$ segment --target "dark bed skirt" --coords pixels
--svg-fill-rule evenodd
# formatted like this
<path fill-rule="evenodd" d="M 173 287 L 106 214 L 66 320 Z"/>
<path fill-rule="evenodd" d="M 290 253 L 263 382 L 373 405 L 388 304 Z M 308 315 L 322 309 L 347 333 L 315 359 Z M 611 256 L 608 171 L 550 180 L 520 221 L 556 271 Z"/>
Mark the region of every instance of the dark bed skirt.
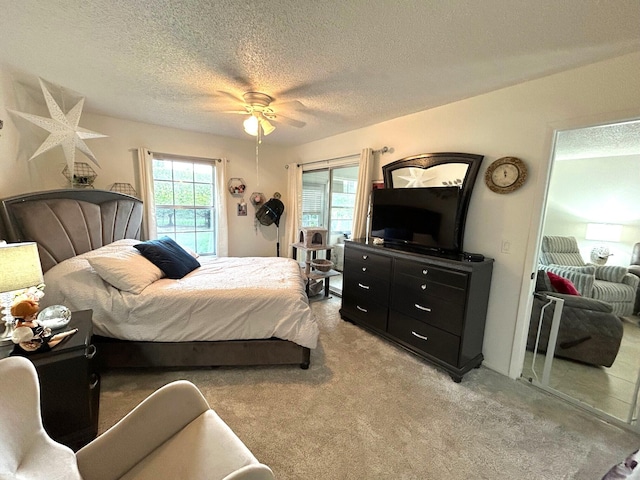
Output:
<path fill-rule="evenodd" d="M 297 365 L 306 370 L 310 364 L 310 349 L 285 340 L 278 339 L 254 340 L 242 340 L 207 342 L 203 341 L 193 342 L 137 342 L 120 340 L 94 335 L 93 342 L 97 349 L 96 357 L 100 370 L 112 368 L 162 368 L 238 366 Z"/>

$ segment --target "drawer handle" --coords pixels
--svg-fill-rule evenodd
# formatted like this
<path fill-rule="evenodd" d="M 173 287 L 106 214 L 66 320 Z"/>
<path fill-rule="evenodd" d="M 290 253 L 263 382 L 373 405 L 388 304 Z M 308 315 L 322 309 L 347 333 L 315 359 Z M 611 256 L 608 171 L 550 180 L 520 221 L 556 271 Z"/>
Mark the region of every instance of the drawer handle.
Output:
<path fill-rule="evenodd" d="M 423 269 L 422 272 L 425 276 L 426 275 L 428 274 L 428 269 Z"/>
<path fill-rule="evenodd" d="M 362 267 L 362 271 L 365 272 L 367 271 L 367 267 Z"/>
<path fill-rule="evenodd" d="M 426 284 L 422 284 L 421 287 L 422 290 L 426 290 L 427 286 Z"/>
<path fill-rule="evenodd" d="M 364 260 L 368 259 L 368 255 L 362 255 L 362 257 Z"/>
<path fill-rule="evenodd" d="M 91 377 L 91 382 L 89 387 L 92 391 L 94 389 L 98 386 L 99 380 L 99 376 L 96 374 L 92 374 Z"/>
<path fill-rule="evenodd" d="M 426 341 L 428 340 L 428 338 L 427 336 L 423 336 L 419 334 L 414 331 L 410 332 L 416 337 Z"/>
<path fill-rule="evenodd" d="M 431 308 L 425 307 L 418 304 L 414 304 L 416 308 L 427 312 L 431 312 Z"/>
<path fill-rule="evenodd" d="M 92 360 L 96 353 L 97 353 L 97 349 L 95 345 L 91 344 L 87 347 L 87 351 L 85 355 L 87 359 Z"/>
<path fill-rule="evenodd" d="M 365 313 L 368 313 L 368 310 L 363 308 L 358 305 L 356 305 L 356 308 L 361 311 Z"/>
<path fill-rule="evenodd" d="M 369 290 L 370 288 L 370 286 L 361 284 L 362 283 L 358 283 L 358 285 L 361 289 L 362 288 L 366 290 Z"/>

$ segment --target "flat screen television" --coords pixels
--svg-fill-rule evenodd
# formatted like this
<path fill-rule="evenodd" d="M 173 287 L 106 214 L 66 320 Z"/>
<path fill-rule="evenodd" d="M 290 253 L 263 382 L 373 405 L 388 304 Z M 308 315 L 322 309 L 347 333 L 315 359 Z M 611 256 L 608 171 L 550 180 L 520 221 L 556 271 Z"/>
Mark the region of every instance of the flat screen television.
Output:
<path fill-rule="evenodd" d="M 464 229 L 464 219 L 460 218 L 460 207 L 461 189 L 455 186 L 447 187 L 381 189 L 374 190 L 372 195 L 371 236 L 384 239 L 385 246 L 396 247 L 422 253 L 439 255 L 455 255 L 461 253 Z"/>

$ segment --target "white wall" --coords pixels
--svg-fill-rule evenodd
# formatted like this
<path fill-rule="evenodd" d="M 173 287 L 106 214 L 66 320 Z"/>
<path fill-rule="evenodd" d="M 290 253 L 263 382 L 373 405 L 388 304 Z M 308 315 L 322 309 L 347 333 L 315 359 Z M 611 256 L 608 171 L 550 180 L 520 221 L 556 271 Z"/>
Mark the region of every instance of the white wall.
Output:
<path fill-rule="evenodd" d="M 549 196 L 543 230 L 545 235 L 575 236 L 583 257 L 588 262 L 592 247 L 603 245 L 608 247 L 613 255 L 607 260 L 607 265 L 629 266 L 633 245 L 640 240 L 640 189 L 640 155 L 620 156 L 554 161 L 549 188 Z M 620 242 L 600 242 L 585 239 L 587 223 L 606 223 L 623 225 Z"/>
<path fill-rule="evenodd" d="M 243 140 L 191 132 L 129 121 L 95 114 L 83 113 L 80 120 L 82 127 L 104 134 L 109 137 L 85 141 L 100 163 L 100 167 L 95 166 L 79 151 L 75 160 L 89 163 L 98 174 L 94 187 L 108 190 L 114 182 L 127 182 L 137 187 L 136 161 L 138 147 L 145 147 L 157 152 L 207 158 L 227 158 L 228 177 L 242 177 L 246 182 L 247 190 L 248 216 L 238 217 L 236 206 L 240 199 L 227 194 L 229 231 L 229 256 L 276 256 L 276 226 L 254 226 L 254 209 L 249 200 L 249 193 L 260 190 L 268 199 L 278 190 L 286 201 L 286 176 L 284 166 L 287 162 L 287 151 L 281 147 L 270 145 L 267 137 L 260 146 L 259 186 L 257 179 L 254 137 Z M 30 129 L 28 122 L 5 115 L 5 110 L 0 110 L 0 118 L 5 119 L 5 127 L 0 133 L 0 166 L 4 174 L 0 177 L 1 196 L 5 197 L 27 192 L 69 187 L 61 172 L 65 165 L 65 158 L 60 146 L 30 161 L 28 159 L 46 137 L 46 132 Z M 27 101 L 13 82 L 10 73 L 0 71 L 0 107 L 5 104 L 7 108 L 48 116 L 43 106 L 31 101 Z M 242 128 L 240 121 L 237 128 Z"/>
<path fill-rule="evenodd" d="M 484 345 L 485 365 L 502 373 L 517 376 L 522 363 L 524 330 L 529 320 L 525 318 L 531 287 L 529 277 L 534 270 L 540 220 L 546 186 L 554 129 L 588 125 L 594 123 L 640 116 L 640 96 L 637 89 L 640 76 L 640 53 L 636 53 L 504 89 L 307 144 L 294 149 L 295 158 L 306 161 L 352 153 L 364 147 L 380 148 L 386 144 L 395 151 L 378 159 L 374 178 L 381 178 L 381 165 L 411 155 L 428 152 L 462 152 L 482 154 L 485 158 L 471 201 L 467 222 L 464 246 L 467 251 L 481 253 L 495 260 Z M 529 178 L 521 189 L 511 194 L 501 195 L 492 192 L 484 185 L 483 176 L 487 166 L 494 160 L 503 156 L 516 156 L 525 161 L 529 170 Z M 510 242 L 509 254 L 500 253 L 503 241 Z M 513 362 L 514 337 L 516 347 Z M 512 366 L 518 364 L 518 373 Z"/>

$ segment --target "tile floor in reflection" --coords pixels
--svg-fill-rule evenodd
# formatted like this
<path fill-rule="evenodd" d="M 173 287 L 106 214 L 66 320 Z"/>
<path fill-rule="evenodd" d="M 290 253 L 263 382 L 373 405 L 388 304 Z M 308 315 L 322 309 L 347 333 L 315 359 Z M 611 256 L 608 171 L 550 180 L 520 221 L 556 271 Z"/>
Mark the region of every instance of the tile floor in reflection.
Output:
<path fill-rule="evenodd" d="M 554 359 L 550 382 L 550 386 L 559 391 L 623 421 L 627 421 L 633 397 L 635 385 L 640 369 L 640 317 L 630 317 L 624 320 L 624 334 L 619 352 L 613 365 L 609 368 L 593 366 L 559 358 Z M 526 378 L 533 377 L 532 363 L 533 357 L 532 352 L 527 351 L 525 357 L 522 376 Z M 535 369 L 538 375 L 538 380 L 541 380 L 545 357 L 542 353 L 535 361 Z M 638 417 L 635 412 L 634 418 Z"/>

